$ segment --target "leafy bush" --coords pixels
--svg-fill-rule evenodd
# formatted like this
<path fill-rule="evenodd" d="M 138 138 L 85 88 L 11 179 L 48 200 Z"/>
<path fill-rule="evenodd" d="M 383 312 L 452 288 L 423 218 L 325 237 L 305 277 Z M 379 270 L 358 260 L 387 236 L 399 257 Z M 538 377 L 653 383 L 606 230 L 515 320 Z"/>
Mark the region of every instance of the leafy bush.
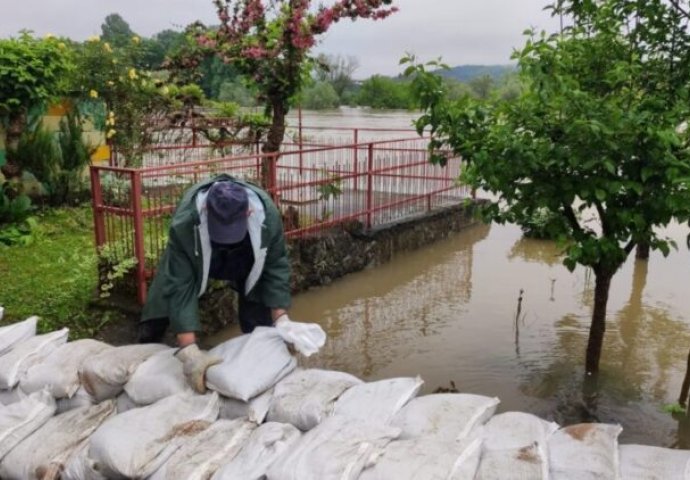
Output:
<path fill-rule="evenodd" d="M 562 225 L 564 221 L 563 217 L 559 214 L 553 212 L 545 208 L 536 210 L 534 214 L 521 225 L 522 230 L 525 236 L 531 238 L 556 240 L 556 233 L 562 231 Z"/>
<path fill-rule="evenodd" d="M 43 123 L 39 122 L 28 127 L 21 136 L 15 149 L 7 149 L 8 160 L 15 164 L 22 166 L 22 169 L 30 172 L 48 189 L 55 181 L 61 168 L 61 154 L 54 135 L 44 128 Z"/>
<path fill-rule="evenodd" d="M 35 218 L 30 216 L 32 209 L 32 204 L 30 198 L 21 192 L 21 188 L 18 184 L 11 182 L 5 182 L 0 191 L 0 244 L 5 245 L 11 245 L 18 244 L 25 245 L 32 242 L 34 233 L 37 229 L 37 222 Z"/>
<path fill-rule="evenodd" d="M 84 199 L 84 194 L 87 190 L 84 175 L 85 168 L 90 162 L 91 156 L 95 150 L 93 146 L 84 142 L 83 135 L 84 131 L 80 115 L 76 112 L 69 112 L 60 122 L 59 142 L 61 154 L 61 161 L 60 170 L 50 185 L 50 189 L 54 202 L 59 204 L 76 203 Z"/>

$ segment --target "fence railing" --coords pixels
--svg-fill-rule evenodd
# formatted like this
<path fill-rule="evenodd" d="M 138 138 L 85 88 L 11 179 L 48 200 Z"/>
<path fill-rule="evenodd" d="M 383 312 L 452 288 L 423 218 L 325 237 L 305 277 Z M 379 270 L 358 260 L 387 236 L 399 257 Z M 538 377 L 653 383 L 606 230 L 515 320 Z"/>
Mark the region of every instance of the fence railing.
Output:
<path fill-rule="evenodd" d="M 318 234 L 322 231 L 353 223 L 368 229 L 453 203 L 469 196 L 470 191 L 457 183 L 462 161 L 451 157 L 446 167 L 435 166 L 429 163 L 426 139 L 420 137 L 293 150 L 268 155 L 252 153 L 192 161 L 173 156 L 176 149 L 160 150 L 174 153 L 165 163 L 139 168 L 125 168 L 109 166 L 91 166 L 91 176 L 96 242 L 99 249 L 107 251 L 108 262 L 114 263 L 130 258 L 136 259 L 136 286 L 139 302 L 145 302 L 147 280 L 152 276 L 165 244 L 170 220 L 178 202 L 185 190 L 195 183 L 222 173 L 258 183 L 262 175 L 262 166 L 267 159 L 275 163 L 266 187 L 282 213 L 286 238 L 291 239 Z M 195 147 L 202 158 L 201 147 Z"/>

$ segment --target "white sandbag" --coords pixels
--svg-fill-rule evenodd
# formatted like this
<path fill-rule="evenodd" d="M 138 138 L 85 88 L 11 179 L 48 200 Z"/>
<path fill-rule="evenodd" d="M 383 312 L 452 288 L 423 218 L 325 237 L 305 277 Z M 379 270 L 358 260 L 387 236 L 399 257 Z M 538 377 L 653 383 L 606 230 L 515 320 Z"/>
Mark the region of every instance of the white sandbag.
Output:
<path fill-rule="evenodd" d="M 410 378 L 405 377 L 384 380 L 356 385 L 344 392 L 334 405 L 333 414 L 346 416 L 355 419 L 366 421 L 374 421 L 384 424 L 389 423 L 392 419 L 418 392 L 423 384 L 421 377 Z"/>
<path fill-rule="evenodd" d="M 60 480 L 108 480 L 96 469 L 98 468 L 95 462 L 88 457 L 89 440 L 85 440 L 82 444 L 70 459 L 61 475 Z"/>
<path fill-rule="evenodd" d="M 359 480 L 472 480 L 478 467 L 481 448 L 481 440 L 477 439 L 457 441 L 440 441 L 432 438 L 395 441 L 390 443 L 374 458 L 370 460 L 372 464 L 361 473 Z"/>
<path fill-rule="evenodd" d="M 73 396 L 61 398 L 57 400 L 57 407 L 56 414 L 60 414 L 73 409 L 90 406 L 98 403 L 83 387 L 79 387 Z"/>
<path fill-rule="evenodd" d="M 278 383 L 274 390 L 274 399 L 268 414 L 268 420 L 278 422 L 289 423 L 303 431 L 307 431 L 313 428 L 332 413 L 334 402 L 350 387 L 363 383 L 361 380 L 347 373 L 315 369 L 300 369 L 293 372 Z"/>
<path fill-rule="evenodd" d="M 134 402 L 140 405 L 150 405 L 164 398 L 184 392 L 191 392 L 191 388 L 185 378 L 182 363 L 174 356 L 175 350 L 171 348 L 155 354 L 139 365 L 125 385 L 124 390 Z"/>
<path fill-rule="evenodd" d="M 432 437 L 437 440 L 450 441 L 466 438 L 475 429 L 487 421 L 494 413 L 499 403 L 499 399 L 480 395 L 447 393 L 427 395 L 415 398 L 405 405 L 393 419 L 391 425 L 402 429 L 401 439 L 408 439 L 422 437 Z"/>
<path fill-rule="evenodd" d="M 20 401 L 4 407 L 0 408 L 0 460 L 14 447 L 41 426 L 53 416 L 56 409 L 56 405 L 55 401 L 48 391 L 41 391 L 30 395 L 24 398 Z"/>
<path fill-rule="evenodd" d="M 503 480 L 507 478 L 518 480 L 549 480 L 548 459 L 542 446 L 536 442 L 531 445 L 519 448 L 499 449 L 483 449 L 479 466 L 474 480 Z"/>
<path fill-rule="evenodd" d="M 220 407 L 219 418 L 230 420 L 243 417 L 249 421 L 258 424 L 263 423 L 267 416 L 270 407 L 273 401 L 273 390 L 271 389 L 254 398 L 248 402 L 222 396 L 220 398 Z"/>
<path fill-rule="evenodd" d="M 60 478 L 60 474 L 83 443 L 104 421 L 115 412 L 114 402 L 108 401 L 94 406 L 75 409 L 51 418 L 47 422 L 8 453 L 0 463 L 0 478 L 8 480 L 56 480 Z"/>
<path fill-rule="evenodd" d="M 506 412 L 493 417 L 487 422 L 482 431 L 484 445 L 484 449 L 494 450 L 507 449 L 517 449 L 537 443 L 545 450 L 550 436 L 559 429 L 559 425 L 553 422 L 549 422 L 531 414 L 520 412 Z"/>
<path fill-rule="evenodd" d="M 13 389 L 19 382 L 20 377 L 31 367 L 40 363 L 56 349 L 61 346 L 67 341 L 69 330 L 65 328 L 61 330 L 42 335 L 32 337 L 14 346 L 11 350 L 0 357 L 0 389 Z"/>
<path fill-rule="evenodd" d="M 208 480 L 223 465 L 235 458 L 252 432 L 256 428 L 256 424 L 243 420 L 220 420 L 182 445 L 168 461 L 147 480 Z"/>
<path fill-rule="evenodd" d="M 24 321 L 1 327 L 0 328 L 0 355 L 4 354 L 16 345 L 23 341 L 35 336 L 38 317 L 33 315 Z M 2 319 L 2 311 L 0 311 L 0 319 Z"/>
<path fill-rule="evenodd" d="M 301 432 L 291 425 L 270 422 L 261 425 L 253 431 L 236 457 L 232 459 L 217 471 L 211 480 L 265 480 L 266 472 L 276 459 L 293 446 L 301 437 Z"/>
<path fill-rule="evenodd" d="M 289 352 L 285 343 L 282 338 L 274 328 L 266 327 L 258 327 L 252 333 L 235 338 L 221 344 L 210 350 L 210 354 L 223 358 L 223 362 L 208 369 L 206 373 L 206 383 L 207 387 L 227 397 L 248 401 L 273 387 L 276 383 L 296 368 L 296 361 Z"/>
<path fill-rule="evenodd" d="M 108 478 L 130 478 L 139 479 L 148 477 L 161 467 L 189 437 L 196 435 L 207 428 L 218 418 L 218 395 L 214 393 L 206 395 L 199 395 L 191 393 L 181 393 L 164 399 L 152 405 L 131 410 L 113 417 L 106 422 L 91 436 L 88 457 L 98 464 L 99 471 Z"/>
<path fill-rule="evenodd" d="M 80 379 L 85 389 L 99 402 L 106 399 L 114 398 L 121 393 L 125 385 L 139 365 L 154 354 L 171 348 L 161 344 L 139 344 L 112 348 L 91 357 L 82 366 L 79 372 Z"/>
<path fill-rule="evenodd" d="M 120 414 L 125 412 L 134 408 L 138 408 L 142 406 L 135 403 L 129 396 L 126 392 L 122 392 L 116 399 L 116 403 L 117 413 Z"/>
<path fill-rule="evenodd" d="M 621 445 L 619 449 L 620 454 L 621 478 L 625 480 L 690 480 L 690 451 L 684 450 L 676 450 L 657 447 L 637 445 Z"/>
<path fill-rule="evenodd" d="M 622 429 L 620 425 L 596 424 L 579 424 L 560 429 L 551 436 L 548 443 L 549 459 L 551 475 L 554 480 L 620 480 L 620 475 L 618 443 L 617 439 Z"/>
<path fill-rule="evenodd" d="M 0 405 L 9 405 L 17 402 L 22 400 L 28 396 L 19 388 L 15 388 L 10 390 L 0 390 Z"/>
<path fill-rule="evenodd" d="M 112 347 L 102 342 L 90 339 L 83 339 L 67 343 L 59 347 L 45 358 L 44 362 L 31 366 L 20 379 L 20 387 L 25 393 L 29 393 L 41 390 L 47 386 L 55 398 L 72 397 L 80 385 L 78 373 L 83 362 L 89 357 Z"/>
<path fill-rule="evenodd" d="M 271 480 L 356 480 L 364 468 L 368 465 L 373 454 L 383 448 L 400 434 L 400 429 L 385 426 L 376 422 L 368 422 L 344 416 L 334 416 L 326 419 L 317 426 L 303 435 L 301 439 L 287 451 L 269 468 L 267 477 Z"/>

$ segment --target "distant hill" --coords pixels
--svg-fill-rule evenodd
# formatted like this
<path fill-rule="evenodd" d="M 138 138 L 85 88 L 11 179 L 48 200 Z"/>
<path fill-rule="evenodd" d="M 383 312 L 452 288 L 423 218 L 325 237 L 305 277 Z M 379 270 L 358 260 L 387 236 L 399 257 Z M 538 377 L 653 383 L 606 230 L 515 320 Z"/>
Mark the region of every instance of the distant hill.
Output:
<path fill-rule="evenodd" d="M 440 70 L 436 72 L 443 76 L 455 79 L 463 82 L 467 82 L 477 77 L 488 75 L 495 79 L 498 79 L 515 70 L 515 66 L 511 65 L 462 65 L 453 67 L 448 70 Z"/>

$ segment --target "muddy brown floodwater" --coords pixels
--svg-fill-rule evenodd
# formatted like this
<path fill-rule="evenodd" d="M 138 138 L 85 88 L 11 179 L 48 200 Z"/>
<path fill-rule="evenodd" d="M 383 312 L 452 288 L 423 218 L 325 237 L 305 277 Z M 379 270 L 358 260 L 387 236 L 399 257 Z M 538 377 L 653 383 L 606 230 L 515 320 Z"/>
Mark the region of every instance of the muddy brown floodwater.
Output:
<path fill-rule="evenodd" d="M 593 277 L 581 268 L 570 274 L 560 263 L 554 243 L 524 239 L 516 226 L 482 225 L 467 229 L 449 239 L 395 258 L 391 263 L 343 278 L 329 285 L 296 296 L 290 317 L 298 321 L 318 321 L 330 335 L 325 349 L 303 363 L 307 366 L 343 370 L 368 380 L 397 376 L 422 375 L 427 393 L 454 382 L 460 391 L 500 397 L 500 411 L 522 410 L 565 424 L 587 421 L 616 422 L 624 426 L 621 442 L 690 448 L 690 428 L 680 424 L 661 410 L 663 405 L 675 401 L 679 392 L 690 342 L 690 254 L 685 246 L 687 227 L 675 226 L 664 231 L 678 242 L 679 249 L 666 258 L 655 251 L 648 262 L 636 262 L 632 256 L 614 278 L 610 296 L 600 392 L 585 402 L 581 390 L 585 350 L 593 298 Z M 518 331 L 515 327 L 517 299 L 524 290 Z M 229 329 L 219 339 L 237 334 L 237 329 Z"/>
<path fill-rule="evenodd" d="M 607 315 L 607 329 L 602 360 L 602 379 L 599 393 L 585 401 L 581 392 L 585 351 L 593 298 L 594 277 L 581 267 L 571 274 L 561 264 L 554 243 L 524 239 L 516 226 L 485 225 L 471 228 L 446 240 L 411 253 L 402 254 L 387 265 L 352 275 L 326 286 L 296 296 L 290 316 L 295 320 L 320 322 L 330 336 L 326 348 L 303 364 L 346 371 L 368 380 L 401 375 L 422 375 L 427 393 L 454 382 L 459 391 L 500 397 L 500 411 L 519 410 L 533 413 L 565 425 L 585 421 L 618 422 L 624 427 L 621 442 L 690 448 L 690 422 L 680 424 L 661 410 L 664 404 L 675 402 L 680 390 L 690 342 L 690 254 L 686 246 L 687 227 L 675 225 L 663 231 L 680 245 L 667 259 L 655 251 L 648 262 L 636 262 L 633 255 L 613 279 Z M 343 109 L 331 112 L 305 112 L 304 125 L 397 128 L 407 127 L 416 115 L 412 112 Z M 523 292 L 521 320 L 515 329 L 516 307 L 521 288 Z M 238 334 L 238 329 L 229 329 L 217 339 Z"/>

